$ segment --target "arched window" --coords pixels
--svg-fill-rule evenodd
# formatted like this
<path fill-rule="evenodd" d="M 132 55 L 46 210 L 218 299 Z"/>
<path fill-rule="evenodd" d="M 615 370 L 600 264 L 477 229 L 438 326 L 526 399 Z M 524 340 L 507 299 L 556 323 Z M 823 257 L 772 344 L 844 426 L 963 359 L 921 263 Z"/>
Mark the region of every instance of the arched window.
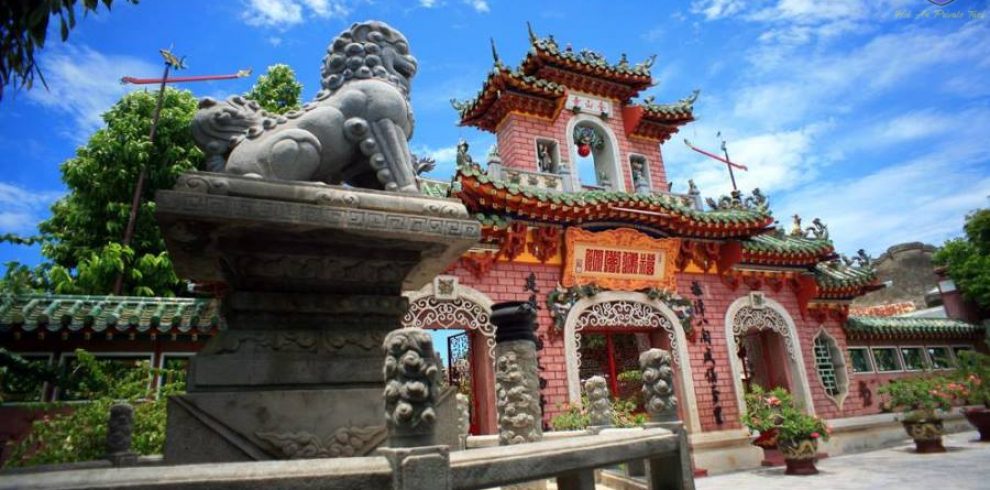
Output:
<path fill-rule="evenodd" d="M 574 127 L 572 137 L 572 150 L 575 163 L 574 170 L 577 174 L 582 186 L 607 190 L 614 190 L 621 189 L 621 176 L 617 174 L 615 167 L 615 148 L 610 136 L 602 127 L 590 120 L 585 120 L 577 123 Z"/>
<path fill-rule="evenodd" d="M 816 371 L 826 395 L 833 402 L 841 409 L 842 404 L 848 392 L 848 380 L 845 359 L 834 338 L 822 328 L 814 339 L 813 344 Z"/>

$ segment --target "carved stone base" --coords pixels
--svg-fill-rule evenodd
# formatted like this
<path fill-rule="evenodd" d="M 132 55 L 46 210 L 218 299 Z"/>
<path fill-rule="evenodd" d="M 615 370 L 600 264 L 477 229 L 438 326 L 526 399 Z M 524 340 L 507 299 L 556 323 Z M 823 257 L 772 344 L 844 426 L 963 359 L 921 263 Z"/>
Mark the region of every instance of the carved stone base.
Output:
<path fill-rule="evenodd" d="M 479 240 L 481 224 L 469 218 L 463 205 L 456 201 L 307 183 L 281 182 L 196 172 L 181 176 L 174 190 L 157 193 L 157 215 L 178 274 L 223 291 L 221 331 L 191 360 L 187 394 L 170 401 L 165 454 L 168 464 L 198 462 L 350 456 L 367 454 L 385 439 L 382 342 L 388 332 L 398 327 L 409 305 L 400 292 L 420 288 Z"/>

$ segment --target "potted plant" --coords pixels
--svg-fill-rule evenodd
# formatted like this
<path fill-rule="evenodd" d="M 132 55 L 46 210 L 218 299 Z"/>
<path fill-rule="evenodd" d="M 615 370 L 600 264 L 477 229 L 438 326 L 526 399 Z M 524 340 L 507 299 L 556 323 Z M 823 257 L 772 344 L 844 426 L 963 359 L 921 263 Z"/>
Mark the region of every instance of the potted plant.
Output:
<path fill-rule="evenodd" d="M 982 406 L 963 408 L 962 412 L 967 419 L 979 432 L 981 441 L 990 442 L 990 356 L 972 351 L 963 351 L 958 354 L 959 366 L 957 373 L 957 381 L 963 385 L 968 391 L 966 398 L 969 404 Z"/>
<path fill-rule="evenodd" d="M 767 391 L 758 385 L 753 385 L 748 393 L 744 397 L 746 409 L 743 419 L 744 425 L 752 431 L 757 433 L 757 437 L 751 442 L 765 451 L 762 466 L 779 466 L 784 464 L 784 459 L 778 449 L 778 433 L 776 428 L 781 421 L 780 414 L 782 407 L 793 405 L 792 397 L 787 390 L 780 388 Z"/>
<path fill-rule="evenodd" d="M 966 395 L 965 386 L 940 376 L 928 376 L 899 379 L 879 388 L 879 392 L 889 396 L 888 404 L 892 409 L 901 411 L 903 415 L 901 421 L 908 435 L 914 440 L 918 453 L 927 453 L 946 452 L 942 444 L 943 424 L 939 412 L 949 410 L 955 398 Z"/>
<path fill-rule="evenodd" d="M 830 436 L 832 432 L 821 418 L 805 413 L 792 405 L 782 408 L 780 418 L 781 422 L 777 428 L 778 447 L 786 463 L 786 474 L 795 475 L 809 475 L 818 473 L 815 464 L 819 441 L 826 441 Z"/>

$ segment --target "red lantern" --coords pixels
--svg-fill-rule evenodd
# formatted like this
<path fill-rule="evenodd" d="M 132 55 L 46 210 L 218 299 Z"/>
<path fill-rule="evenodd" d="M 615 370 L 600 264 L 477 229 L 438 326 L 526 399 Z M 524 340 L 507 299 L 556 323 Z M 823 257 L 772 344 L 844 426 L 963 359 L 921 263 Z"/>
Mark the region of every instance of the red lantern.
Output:
<path fill-rule="evenodd" d="M 578 147 L 578 154 L 582 157 L 586 157 L 591 153 L 591 149 L 589 145 L 585 144 L 579 144 Z"/>

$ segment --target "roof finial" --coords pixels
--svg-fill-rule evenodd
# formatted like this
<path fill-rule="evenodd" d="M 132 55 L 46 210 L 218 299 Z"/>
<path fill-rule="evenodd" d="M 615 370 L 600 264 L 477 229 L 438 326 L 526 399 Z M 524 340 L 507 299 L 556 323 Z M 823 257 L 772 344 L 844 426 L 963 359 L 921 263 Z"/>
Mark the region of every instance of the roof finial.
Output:
<path fill-rule="evenodd" d="M 491 48 L 493 58 L 494 62 L 497 67 L 501 67 L 502 65 L 501 61 L 497 52 L 495 43 L 493 38 L 490 38 Z"/>
<path fill-rule="evenodd" d="M 530 22 L 528 20 L 526 23 L 527 25 L 528 33 L 531 44 L 535 44 L 538 40 L 538 38 L 535 33 Z"/>

